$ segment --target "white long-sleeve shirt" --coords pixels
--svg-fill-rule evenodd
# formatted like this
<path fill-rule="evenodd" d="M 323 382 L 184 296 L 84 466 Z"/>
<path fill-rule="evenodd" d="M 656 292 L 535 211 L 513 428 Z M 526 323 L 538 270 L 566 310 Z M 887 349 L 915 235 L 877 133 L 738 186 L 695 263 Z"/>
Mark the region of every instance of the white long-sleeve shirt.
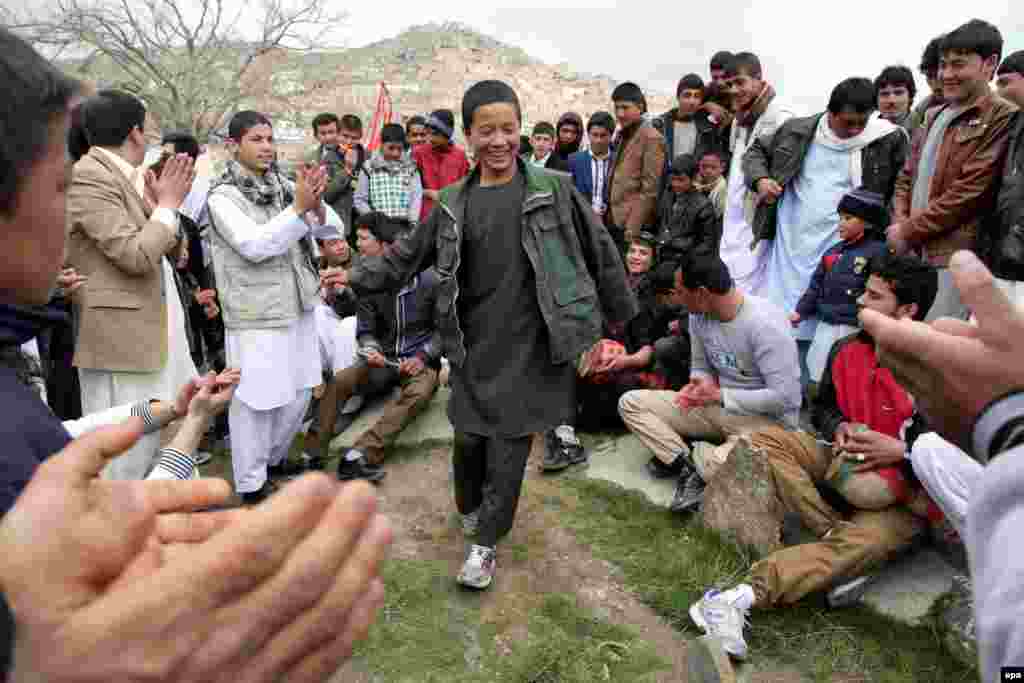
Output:
<path fill-rule="evenodd" d="M 268 410 L 288 405 L 303 391 L 318 386 L 322 380 L 322 367 L 313 311 L 301 313 L 296 323 L 284 328 L 237 330 L 226 329 L 225 342 L 227 366 L 241 369 L 242 379 L 235 396 L 254 410 Z M 257 263 L 286 253 L 291 246 L 311 233 L 315 236 L 324 228 L 344 234 L 344 223 L 330 207 L 326 208 L 327 224 L 313 229 L 290 206 L 266 223 L 258 224 L 228 197 L 215 194 L 208 199 L 208 209 L 221 235 L 244 259 Z"/>

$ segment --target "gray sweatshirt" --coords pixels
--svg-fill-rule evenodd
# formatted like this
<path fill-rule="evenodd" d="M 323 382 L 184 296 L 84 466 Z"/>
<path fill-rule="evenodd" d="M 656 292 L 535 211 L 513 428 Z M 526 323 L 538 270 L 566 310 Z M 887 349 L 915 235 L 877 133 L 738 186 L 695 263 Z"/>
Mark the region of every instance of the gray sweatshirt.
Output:
<path fill-rule="evenodd" d="M 725 409 L 734 414 L 763 416 L 776 419 L 789 428 L 798 428 L 801 399 L 800 372 L 797 350 L 786 314 L 767 300 L 746 294 L 743 304 L 736 318 L 726 323 L 703 314 L 690 314 L 691 358 L 691 375 L 717 376 Z"/>
<path fill-rule="evenodd" d="M 1007 397 L 989 406 L 975 425 L 973 455 L 983 463 L 998 454 L 986 467 L 976 487 L 971 491 L 967 517 L 967 544 L 975 602 L 975 610 L 982 681 L 999 681 L 999 669 L 1004 666 L 1024 666 L 1024 545 L 1019 545 L 1024 524 L 1024 444 L 999 453 L 1000 446 L 993 443 L 998 435 L 1021 430 L 1024 416 L 1024 392 Z M 1013 442 L 1022 443 L 1018 437 Z"/>

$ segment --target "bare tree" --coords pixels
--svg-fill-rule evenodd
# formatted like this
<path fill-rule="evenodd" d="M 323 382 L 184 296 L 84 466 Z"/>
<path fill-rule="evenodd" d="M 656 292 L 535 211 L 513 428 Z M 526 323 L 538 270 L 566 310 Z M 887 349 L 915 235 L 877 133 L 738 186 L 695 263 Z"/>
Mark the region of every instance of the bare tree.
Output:
<path fill-rule="evenodd" d="M 276 100 L 300 95 L 305 72 L 319 60 L 304 58 L 313 50 L 335 46 L 334 38 L 346 15 L 330 8 L 331 0 L 242 0 L 233 4 L 228 0 L 52 0 L 49 6 L 35 6 L 28 1 L 23 8 L 0 6 L 0 19 L 52 57 L 62 59 L 70 72 L 134 93 L 144 101 L 163 126 L 193 130 L 200 139 L 223 126 L 227 116 L 249 96 L 261 89 Z M 287 92 L 275 92 L 274 80 L 284 81 Z"/>

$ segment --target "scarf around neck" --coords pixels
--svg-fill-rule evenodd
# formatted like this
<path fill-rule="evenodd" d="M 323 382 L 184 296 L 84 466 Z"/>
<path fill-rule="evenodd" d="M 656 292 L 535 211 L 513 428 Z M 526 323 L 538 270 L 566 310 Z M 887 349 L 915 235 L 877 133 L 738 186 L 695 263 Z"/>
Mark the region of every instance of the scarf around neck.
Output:
<path fill-rule="evenodd" d="M 776 92 L 770 83 L 765 82 L 762 91 L 746 110 L 736 112 L 734 121 L 741 127 L 752 128 L 760 117 L 767 109 L 776 96 Z"/>
<path fill-rule="evenodd" d="M 231 185 L 237 188 L 247 200 L 258 206 L 273 206 L 281 210 L 293 203 L 294 197 L 293 191 L 281 177 L 275 164 L 264 174 L 257 176 L 246 173 L 238 162 L 229 159 L 222 174 L 211 183 L 210 192 L 222 185 Z"/>
<path fill-rule="evenodd" d="M 850 176 L 854 187 L 859 187 L 862 183 L 862 150 L 869 145 L 881 138 L 901 128 L 889 121 L 876 117 L 870 118 L 864 130 L 856 136 L 849 138 L 839 138 L 831 128 L 829 124 L 829 116 L 827 112 L 820 116 L 815 133 L 814 142 L 828 149 L 839 152 L 846 152 L 850 154 Z"/>

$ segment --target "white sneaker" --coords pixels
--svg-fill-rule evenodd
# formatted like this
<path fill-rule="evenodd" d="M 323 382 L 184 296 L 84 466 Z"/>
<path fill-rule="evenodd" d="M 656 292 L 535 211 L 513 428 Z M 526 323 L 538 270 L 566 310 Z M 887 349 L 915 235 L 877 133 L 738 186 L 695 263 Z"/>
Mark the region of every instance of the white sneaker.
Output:
<path fill-rule="evenodd" d="M 746 659 L 748 648 L 743 636 L 743 630 L 746 625 L 747 610 L 740 608 L 725 598 L 720 591 L 710 590 L 699 601 L 690 607 L 689 613 L 694 623 L 708 635 L 719 639 L 725 652 L 737 659 Z"/>
<path fill-rule="evenodd" d="M 482 590 L 488 588 L 492 583 L 495 571 L 495 548 L 483 546 L 472 545 L 465 562 L 457 578 L 457 582 L 464 586 Z"/>
<path fill-rule="evenodd" d="M 470 513 L 462 515 L 462 528 L 465 537 L 472 537 L 477 534 L 479 526 L 479 511 L 476 510 Z"/>

